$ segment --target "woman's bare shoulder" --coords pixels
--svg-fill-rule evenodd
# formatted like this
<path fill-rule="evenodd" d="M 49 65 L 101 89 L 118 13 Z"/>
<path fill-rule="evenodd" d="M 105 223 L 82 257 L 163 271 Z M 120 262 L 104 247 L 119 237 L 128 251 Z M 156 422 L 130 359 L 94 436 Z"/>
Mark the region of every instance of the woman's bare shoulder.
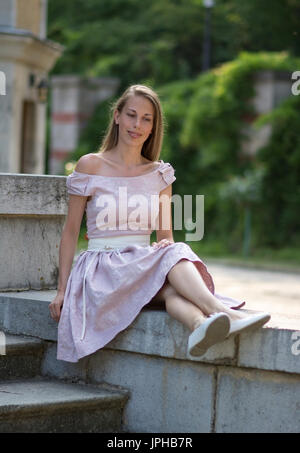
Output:
<path fill-rule="evenodd" d="M 144 165 L 146 165 L 146 166 L 155 168 L 160 166 L 160 162 L 158 161 L 153 161 L 146 158 L 144 158 Z"/>
<path fill-rule="evenodd" d="M 101 162 L 99 158 L 96 154 L 90 153 L 89 154 L 83 155 L 78 161 L 76 165 L 75 170 L 78 172 L 90 174 L 95 174 L 95 170 L 97 174 L 99 171 L 101 165 Z"/>

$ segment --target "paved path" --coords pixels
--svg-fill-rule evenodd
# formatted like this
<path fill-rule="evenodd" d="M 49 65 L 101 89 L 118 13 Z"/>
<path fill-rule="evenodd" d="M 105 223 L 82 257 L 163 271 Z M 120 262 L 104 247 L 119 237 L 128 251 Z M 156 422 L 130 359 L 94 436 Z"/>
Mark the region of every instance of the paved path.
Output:
<path fill-rule="evenodd" d="M 209 271 L 214 279 L 216 292 L 228 296 L 246 301 L 245 309 L 269 312 L 273 316 L 267 326 L 300 330 L 300 275 L 275 271 L 258 270 L 247 268 L 236 267 L 212 263 L 207 260 L 205 262 Z"/>

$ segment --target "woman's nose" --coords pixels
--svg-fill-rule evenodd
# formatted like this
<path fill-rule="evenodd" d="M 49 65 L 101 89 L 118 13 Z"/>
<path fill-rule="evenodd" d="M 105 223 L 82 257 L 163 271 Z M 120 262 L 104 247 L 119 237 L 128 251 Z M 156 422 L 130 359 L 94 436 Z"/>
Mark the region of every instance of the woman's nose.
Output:
<path fill-rule="evenodd" d="M 141 123 L 141 119 L 140 118 L 136 118 L 135 121 L 135 127 L 140 127 Z"/>

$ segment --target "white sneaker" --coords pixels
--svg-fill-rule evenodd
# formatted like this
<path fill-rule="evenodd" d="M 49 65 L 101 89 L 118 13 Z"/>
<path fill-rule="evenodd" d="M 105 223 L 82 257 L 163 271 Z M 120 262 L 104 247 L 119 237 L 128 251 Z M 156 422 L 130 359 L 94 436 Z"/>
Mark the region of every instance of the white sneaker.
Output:
<path fill-rule="evenodd" d="M 266 313 L 259 313 L 261 314 L 254 315 L 250 315 L 250 316 L 243 319 L 232 321 L 231 320 L 230 330 L 228 336 L 228 338 L 238 334 L 250 331 L 257 329 L 261 327 L 270 320 L 271 316 L 270 314 Z"/>
<path fill-rule="evenodd" d="M 188 353 L 192 356 L 200 356 L 204 355 L 209 348 L 215 344 L 224 341 L 228 335 L 230 328 L 230 319 L 228 315 L 222 312 L 210 315 L 206 321 L 205 321 L 190 334 L 188 342 Z"/>

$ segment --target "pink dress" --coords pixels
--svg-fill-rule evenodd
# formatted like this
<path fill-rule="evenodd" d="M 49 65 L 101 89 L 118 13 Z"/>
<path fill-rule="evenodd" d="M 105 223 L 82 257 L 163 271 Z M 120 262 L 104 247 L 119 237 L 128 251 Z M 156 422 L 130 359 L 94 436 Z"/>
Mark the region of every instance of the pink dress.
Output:
<path fill-rule="evenodd" d="M 215 293 L 214 282 L 204 263 L 185 242 L 177 242 L 162 248 L 155 249 L 150 245 L 145 247 L 137 244 L 130 244 L 119 250 L 105 251 L 83 251 L 77 258 L 69 275 L 58 330 L 57 359 L 71 362 L 75 362 L 105 346 L 120 332 L 128 327 L 162 287 L 171 268 L 182 259 L 186 259 L 194 263 L 209 290 L 224 304 L 233 308 L 239 308 L 246 303 Z M 150 201 L 151 195 L 159 196 L 160 192 L 175 181 L 174 169 L 171 165 L 160 160 L 156 168 L 150 172 L 139 176 L 129 177 L 112 177 L 86 174 L 75 171 L 67 177 L 67 188 L 69 194 L 91 197 L 86 206 L 87 230 L 88 238 L 108 238 L 123 235 L 150 235 L 154 230 L 150 215 L 147 224 L 138 230 L 133 230 L 128 221 L 126 230 L 120 216 L 115 218 L 117 228 L 104 229 L 104 222 L 108 217 L 101 216 L 100 197 L 104 195 L 113 197 L 116 201 L 116 212 L 118 212 L 118 202 L 120 198 L 119 187 L 126 191 L 128 199 L 133 195 L 142 195 Z M 133 207 L 127 204 L 128 220 Z M 83 339 L 82 334 L 83 321 L 85 325 Z M 85 299 L 83 302 L 83 291 L 85 291 Z"/>

